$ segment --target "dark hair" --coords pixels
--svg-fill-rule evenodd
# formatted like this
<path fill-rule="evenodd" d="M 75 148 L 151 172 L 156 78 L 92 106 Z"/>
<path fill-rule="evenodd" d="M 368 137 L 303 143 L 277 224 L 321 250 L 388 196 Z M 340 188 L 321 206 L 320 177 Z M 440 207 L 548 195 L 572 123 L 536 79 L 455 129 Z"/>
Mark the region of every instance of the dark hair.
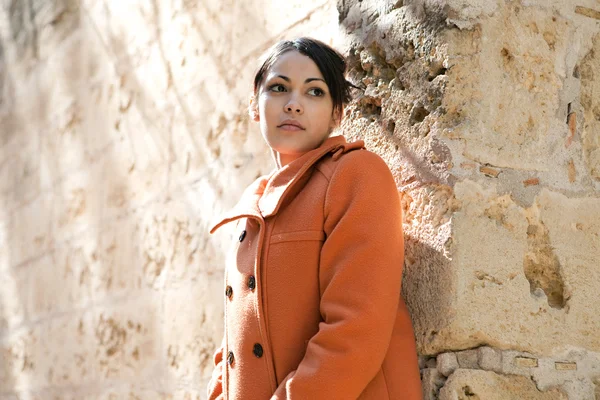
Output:
<path fill-rule="evenodd" d="M 317 66 L 322 74 L 330 92 L 333 104 L 333 112 L 337 111 L 341 112 L 343 105 L 347 104 L 351 99 L 350 88 L 357 88 L 350 82 L 346 80 L 345 75 L 347 66 L 345 58 L 337 51 L 323 42 L 312 38 L 305 37 L 301 37 L 293 40 L 283 40 L 275 44 L 265 53 L 264 60 L 257 72 L 254 79 L 254 94 L 256 95 L 266 73 L 275 63 L 281 55 L 290 51 L 296 51 L 310 58 Z"/>

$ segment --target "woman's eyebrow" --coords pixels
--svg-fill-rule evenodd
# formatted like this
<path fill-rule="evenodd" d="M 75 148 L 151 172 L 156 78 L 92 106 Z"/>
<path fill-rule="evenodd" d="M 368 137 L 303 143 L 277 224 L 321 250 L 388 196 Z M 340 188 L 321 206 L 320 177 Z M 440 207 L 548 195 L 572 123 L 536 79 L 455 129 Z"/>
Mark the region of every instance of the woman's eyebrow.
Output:
<path fill-rule="evenodd" d="M 321 81 L 325 83 L 324 79 L 318 78 L 307 78 L 304 83 L 308 83 L 314 81 Z M 276 77 L 278 77 L 288 82 L 291 82 L 291 80 L 289 77 L 282 75 L 276 75 Z"/>

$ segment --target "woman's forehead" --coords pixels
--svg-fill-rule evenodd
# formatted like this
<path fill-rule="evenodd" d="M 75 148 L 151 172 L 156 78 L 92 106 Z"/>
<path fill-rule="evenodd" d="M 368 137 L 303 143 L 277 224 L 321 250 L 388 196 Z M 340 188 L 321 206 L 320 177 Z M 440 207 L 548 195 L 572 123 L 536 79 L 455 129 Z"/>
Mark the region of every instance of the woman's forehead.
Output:
<path fill-rule="evenodd" d="M 296 51 L 289 51 L 278 57 L 278 58 L 269 69 L 267 72 L 267 78 L 271 78 L 277 76 L 283 76 L 288 78 L 293 81 L 298 80 L 304 81 L 310 78 L 316 78 L 323 79 L 323 75 L 316 64 L 311 58 Z"/>

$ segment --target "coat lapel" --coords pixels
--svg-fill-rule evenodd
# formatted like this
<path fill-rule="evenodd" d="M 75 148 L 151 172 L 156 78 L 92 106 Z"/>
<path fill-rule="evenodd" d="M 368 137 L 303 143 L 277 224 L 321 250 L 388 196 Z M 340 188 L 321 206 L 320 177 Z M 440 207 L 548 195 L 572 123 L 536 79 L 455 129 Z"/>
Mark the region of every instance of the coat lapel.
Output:
<path fill-rule="evenodd" d="M 240 200 L 232 209 L 220 217 L 210 230 L 211 234 L 223 225 L 236 219 L 252 217 L 262 219 L 275 215 L 288 194 L 294 186 L 309 171 L 312 166 L 327 154 L 333 153 L 333 159 L 337 160 L 342 154 L 352 150 L 364 148 L 364 140 L 348 143 L 343 136 L 335 136 L 326 139 L 320 147 L 306 153 L 281 169 L 272 171 L 270 175 L 262 176 L 252 183 L 244 192 Z"/>

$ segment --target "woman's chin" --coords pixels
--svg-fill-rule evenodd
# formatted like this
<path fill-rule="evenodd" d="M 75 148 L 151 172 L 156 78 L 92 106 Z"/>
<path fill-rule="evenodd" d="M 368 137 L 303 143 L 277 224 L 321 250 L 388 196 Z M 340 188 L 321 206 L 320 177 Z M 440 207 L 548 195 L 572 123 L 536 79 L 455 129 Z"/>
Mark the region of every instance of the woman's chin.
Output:
<path fill-rule="evenodd" d="M 307 144 L 299 143 L 289 143 L 289 141 L 268 141 L 267 143 L 272 150 L 283 155 L 294 156 L 298 156 L 303 154 L 312 149 Z"/>

